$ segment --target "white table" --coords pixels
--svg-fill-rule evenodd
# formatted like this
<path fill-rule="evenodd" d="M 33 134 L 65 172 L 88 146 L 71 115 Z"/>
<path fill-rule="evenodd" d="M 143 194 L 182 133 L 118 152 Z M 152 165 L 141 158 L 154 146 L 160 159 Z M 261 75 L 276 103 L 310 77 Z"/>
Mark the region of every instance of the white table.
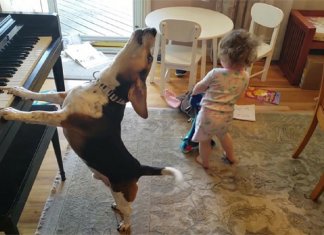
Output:
<path fill-rule="evenodd" d="M 207 9 L 195 7 L 169 7 L 155 10 L 151 12 L 146 16 L 145 20 L 145 24 L 149 27 L 154 27 L 158 32 L 156 39 L 154 51 L 153 56 L 153 61 L 149 77 L 151 82 L 154 80 L 155 68 L 156 70 L 157 56 L 159 51 L 160 37 L 159 26 L 160 22 L 166 19 L 173 19 L 188 20 L 193 21 L 201 25 L 201 34 L 199 38 L 202 42 L 202 50 L 201 73 L 201 78 L 205 77 L 206 69 L 207 44 L 207 40 L 212 39 L 213 57 L 213 66 L 216 67 L 217 63 L 217 55 L 218 39 L 233 29 L 233 23 L 231 19 L 225 15 L 219 12 Z"/>

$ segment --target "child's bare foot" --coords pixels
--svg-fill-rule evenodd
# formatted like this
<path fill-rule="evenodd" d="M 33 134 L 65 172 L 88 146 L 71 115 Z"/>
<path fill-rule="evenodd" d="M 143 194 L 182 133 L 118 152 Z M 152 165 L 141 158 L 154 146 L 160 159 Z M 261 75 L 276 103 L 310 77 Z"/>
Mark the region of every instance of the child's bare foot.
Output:
<path fill-rule="evenodd" d="M 203 161 L 201 157 L 200 156 L 199 154 L 195 159 L 197 163 L 201 165 L 206 169 L 210 168 L 209 167 L 209 164 L 207 163 L 203 163 Z"/>
<path fill-rule="evenodd" d="M 226 153 L 224 151 L 222 158 L 221 158 L 225 164 L 233 165 L 237 165 L 238 164 L 238 160 L 234 158 L 231 158 L 227 157 Z"/>

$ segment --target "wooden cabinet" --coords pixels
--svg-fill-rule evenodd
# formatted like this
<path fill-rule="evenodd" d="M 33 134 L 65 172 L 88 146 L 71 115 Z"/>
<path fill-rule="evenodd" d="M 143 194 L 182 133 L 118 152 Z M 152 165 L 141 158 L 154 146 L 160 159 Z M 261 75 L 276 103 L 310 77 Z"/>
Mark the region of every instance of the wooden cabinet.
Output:
<path fill-rule="evenodd" d="M 324 54 L 324 41 L 320 41 L 314 40 L 314 37 L 316 30 L 315 26 L 306 18 L 309 17 L 324 17 L 324 11 L 316 10 L 292 10 L 289 19 L 287 26 L 284 40 L 279 61 L 279 65 L 281 69 L 289 81 L 293 85 L 299 85 L 300 81 L 307 58 L 310 50 L 315 49 L 323 50 L 323 56 Z"/>

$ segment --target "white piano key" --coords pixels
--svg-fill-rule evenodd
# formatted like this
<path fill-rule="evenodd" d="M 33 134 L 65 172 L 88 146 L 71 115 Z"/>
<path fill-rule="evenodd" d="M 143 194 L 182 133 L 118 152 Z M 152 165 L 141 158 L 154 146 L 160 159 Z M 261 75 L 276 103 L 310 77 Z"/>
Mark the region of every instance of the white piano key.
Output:
<path fill-rule="evenodd" d="M 9 106 L 8 103 L 11 104 L 11 102 L 12 102 L 14 98 L 13 95 L 4 93 L 1 93 L 0 96 L 0 108 L 4 108 Z"/>

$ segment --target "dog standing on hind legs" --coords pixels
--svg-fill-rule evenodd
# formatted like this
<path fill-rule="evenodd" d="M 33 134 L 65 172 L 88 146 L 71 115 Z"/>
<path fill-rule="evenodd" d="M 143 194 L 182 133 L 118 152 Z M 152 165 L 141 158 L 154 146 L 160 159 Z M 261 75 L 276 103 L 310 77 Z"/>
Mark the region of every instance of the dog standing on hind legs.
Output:
<path fill-rule="evenodd" d="M 130 101 L 136 113 L 143 118 L 148 118 L 148 113 L 146 100 L 147 94 L 146 79 L 151 67 L 152 59 L 151 50 L 155 41 L 156 31 L 153 27 L 145 29 L 139 29 L 134 32 L 125 46 L 117 55 L 112 65 L 101 71 L 98 79 L 75 88 L 69 91 L 49 94 L 36 93 L 20 87 L 0 87 L 1 90 L 19 97 L 26 99 L 46 101 L 61 105 L 62 109 L 52 112 L 37 111 L 29 112 L 24 112 L 11 108 L 0 109 L 0 117 L 6 120 L 22 121 L 28 123 L 58 126 L 62 127 L 65 136 L 72 148 L 87 165 L 93 173 L 94 178 L 102 180 L 111 190 L 115 203 L 112 208 L 118 210 L 122 216 L 122 220 L 118 226 L 118 230 L 122 232 L 130 232 L 131 204 L 135 199 L 138 188 L 137 184 L 139 177 L 147 175 L 173 175 L 178 183 L 182 181 L 182 173 L 173 167 L 153 167 L 143 165 L 128 152 L 121 138 L 121 122 L 123 118 L 126 103 Z"/>

